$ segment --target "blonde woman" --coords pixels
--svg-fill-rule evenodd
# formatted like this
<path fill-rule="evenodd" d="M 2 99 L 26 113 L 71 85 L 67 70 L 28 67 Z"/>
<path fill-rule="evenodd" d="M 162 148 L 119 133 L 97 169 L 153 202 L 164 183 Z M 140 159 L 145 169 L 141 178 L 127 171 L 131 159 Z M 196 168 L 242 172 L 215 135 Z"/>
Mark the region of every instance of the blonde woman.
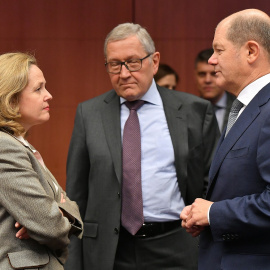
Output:
<path fill-rule="evenodd" d="M 27 269 L 62 270 L 67 256 L 67 247 L 69 243 L 69 237 L 73 234 L 81 238 L 82 230 L 82 223 L 77 205 L 66 197 L 65 193 L 45 165 L 38 151 L 25 140 L 25 136 L 31 127 L 48 121 L 50 117 L 49 101 L 53 98 L 46 88 L 46 82 L 42 72 L 37 65 L 36 59 L 32 55 L 21 53 L 8 53 L 0 56 L 0 191 L 0 237 L 1 241 L 0 250 L 0 270 Z"/>

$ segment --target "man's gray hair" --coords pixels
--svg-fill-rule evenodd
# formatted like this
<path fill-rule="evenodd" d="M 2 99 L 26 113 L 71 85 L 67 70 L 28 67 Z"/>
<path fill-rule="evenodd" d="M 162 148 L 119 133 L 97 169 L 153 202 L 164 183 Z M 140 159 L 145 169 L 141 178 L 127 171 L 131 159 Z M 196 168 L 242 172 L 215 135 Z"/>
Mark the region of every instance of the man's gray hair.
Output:
<path fill-rule="evenodd" d="M 227 34 L 227 39 L 239 46 L 245 45 L 243 44 L 249 40 L 253 40 L 259 43 L 267 52 L 270 58 L 270 24 L 268 20 L 263 17 L 254 15 L 244 16 L 246 15 L 239 15 L 233 18 L 228 29 Z"/>
<path fill-rule="evenodd" d="M 104 54 L 106 59 L 107 57 L 107 46 L 109 42 L 117 41 L 122 40 L 135 35 L 139 40 L 144 49 L 147 54 L 151 54 L 155 52 L 155 46 L 153 41 L 150 35 L 145 28 L 144 28 L 138 24 L 130 23 L 122 23 L 124 24 L 120 24 L 113 29 L 107 36 L 105 40 L 104 47 Z"/>

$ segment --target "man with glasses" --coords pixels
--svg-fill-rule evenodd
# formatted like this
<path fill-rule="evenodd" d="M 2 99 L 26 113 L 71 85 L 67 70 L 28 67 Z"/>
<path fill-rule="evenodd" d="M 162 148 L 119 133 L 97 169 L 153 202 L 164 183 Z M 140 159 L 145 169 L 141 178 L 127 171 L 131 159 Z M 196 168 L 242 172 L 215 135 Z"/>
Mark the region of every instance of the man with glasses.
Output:
<path fill-rule="evenodd" d="M 157 86 L 153 78 L 158 69 L 160 56 L 155 50 L 154 43 L 147 31 L 138 24 L 127 23 L 119 25 L 108 34 L 104 44 L 105 66 L 113 86 L 112 90 L 100 96 L 79 104 L 69 151 L 67 166 L 67 192 L 70 198 L 78 203 L 85 225 L 83 241 L 71 240 L 70 256 L 65 269 L 72 270 L 100 269 L 104 270 L 161 269 L 197 269 L 197 239 L 194 239 L 181 228 L 179 214 L 186 204 L 190 203 L 197 197 L 201 197 L 206 185 L 209 166 L 217 135 L 218 127 L 209 102 L 189 94 L 170 90 Z"/>

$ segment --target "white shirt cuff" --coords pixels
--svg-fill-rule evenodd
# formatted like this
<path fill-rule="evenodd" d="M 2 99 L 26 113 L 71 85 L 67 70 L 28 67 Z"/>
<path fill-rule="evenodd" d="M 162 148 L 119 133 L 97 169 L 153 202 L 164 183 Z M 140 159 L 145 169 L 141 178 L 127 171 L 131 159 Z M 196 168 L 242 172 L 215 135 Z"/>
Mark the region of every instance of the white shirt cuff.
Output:
<path fill-rule="evenodd" d="M 210 224 L 210 209 L 213 204 L 211 204 L 208 210 L 208 215 L 207 215 L 209 226 Z"/>

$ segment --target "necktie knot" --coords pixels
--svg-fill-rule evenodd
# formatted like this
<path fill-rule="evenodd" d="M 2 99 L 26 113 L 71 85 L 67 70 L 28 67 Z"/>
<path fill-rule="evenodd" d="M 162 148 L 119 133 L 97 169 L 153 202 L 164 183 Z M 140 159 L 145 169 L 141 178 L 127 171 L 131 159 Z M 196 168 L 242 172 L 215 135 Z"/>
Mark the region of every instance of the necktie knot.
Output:
<path fill-rule="evenodd" d="M 126 106 L 130 109 L 128 110 L 135 110 L 137 111 L 144 103 L 144 101 L 142 100 L 137 100 L 135 101 L 127 101 L 125 102 Z"/>
<path fill-rule="evenodd" d="M 235 99 L 232 105 L 230 112 L 233 113 L 237 113 L 237 115 L 243 106 L 243 103 L 241 102 L 237 99 Z"/>

